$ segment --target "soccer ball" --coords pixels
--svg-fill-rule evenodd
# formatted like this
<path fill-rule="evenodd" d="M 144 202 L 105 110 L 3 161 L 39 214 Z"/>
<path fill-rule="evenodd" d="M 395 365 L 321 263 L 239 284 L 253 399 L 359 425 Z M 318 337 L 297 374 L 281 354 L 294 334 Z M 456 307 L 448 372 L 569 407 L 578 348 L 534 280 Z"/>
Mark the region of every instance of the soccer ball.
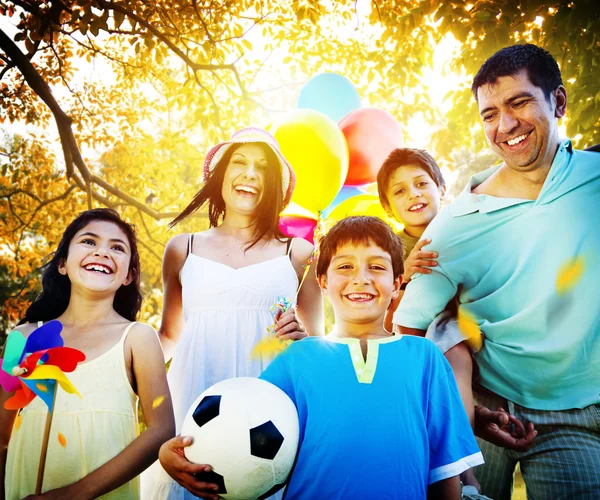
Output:
<path fill-rule="evenodd" d="M 255 378 L 243 377 L 225 380 L 210 387 L 199 396 L 188 411 L 181 430 L 181 436 L 193 436 L 193 444 L 183 449 L 186 457 L 192 463 L 210 465 L 213 470 L 209 473 L 196 474 L 198 480 L 219 484 L 218 494 L 224 499 L 247 499 L 266 498 L 281 488 L 288 477 L 296 456 L 299 436 L 299 425 L 297 411 L 292 401 L 283 391 L 271 383 Z"/>

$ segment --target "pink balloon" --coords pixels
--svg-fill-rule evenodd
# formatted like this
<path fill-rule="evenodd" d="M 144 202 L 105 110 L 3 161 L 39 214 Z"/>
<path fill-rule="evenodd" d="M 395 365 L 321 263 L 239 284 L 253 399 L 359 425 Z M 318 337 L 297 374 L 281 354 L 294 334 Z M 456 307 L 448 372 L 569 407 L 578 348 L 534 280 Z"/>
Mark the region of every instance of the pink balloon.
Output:
<path fill-rule="evenodd" d="M 349 113 L 339 122 L 339 126 L 345 136 L 349 150 L 349 169 L 344 185 L 361 185 L 375 181 L 380 167 L 391 151 L 403 145 L 403 134 L 399 123 L 389 112 L 375 108 L 360 108 Z"/>
<path fill-rule="evenodd" d="M 289 237 L 301 237 L 308 241 L 314 245 L 314 233 L 318 222 L 314 219 L 296 216 L 282 216 L 279 223 L 279 227 L 283 234 Z"/>

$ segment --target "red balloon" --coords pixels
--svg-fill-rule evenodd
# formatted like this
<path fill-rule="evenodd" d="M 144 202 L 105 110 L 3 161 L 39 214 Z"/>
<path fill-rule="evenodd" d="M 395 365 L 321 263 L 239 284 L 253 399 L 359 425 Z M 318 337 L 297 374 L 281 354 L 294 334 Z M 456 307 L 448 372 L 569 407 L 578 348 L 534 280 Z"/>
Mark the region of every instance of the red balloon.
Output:
<path fill-rule="evenodd" d="M 349 169 L 344 185 L 361 185 L 375 181 L 380 167 L 391 151 L 403 145 L 403 134 L 399 123 L 389 112 L 375 108 L 360 108 L 349 113 L 338 123 L 347 141 L 349 152 Z"/>
<path fill-rule="evenodd" d="M 284 216 L 286 215 L 280 217 L 279 227 L 283 234 L 290 237 L 301 237 L 308 241 L 314 245 L 314 234 L 317 224 L 317 220 L 304 217 L 294 216 Z"/>

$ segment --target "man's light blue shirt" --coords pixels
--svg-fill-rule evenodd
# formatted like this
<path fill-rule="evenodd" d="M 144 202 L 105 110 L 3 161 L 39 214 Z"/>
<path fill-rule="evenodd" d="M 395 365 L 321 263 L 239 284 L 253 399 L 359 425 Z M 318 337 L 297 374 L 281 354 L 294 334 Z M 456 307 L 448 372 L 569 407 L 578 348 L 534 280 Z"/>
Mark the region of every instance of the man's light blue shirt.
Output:
<path fill-rule="evenodd" d="M 501 396 L 525 407 L 544 410 L 582 408 L 600 401 L 600 154 L 573 150 L 569 140 L 562 140 L 537 200 L 502 198 L 472 193 L 472 189 L 492 175 L 500 167 L 493 167 L 472 177 L 463 192 L 432 221 L 422 237 L 433 240 L 429 247 L 439 253 L 438 266 L 429 274 L 414 276 L 394 317 L 394 324 L 424 330 L 459 290 L 461 309 L 475 317 L 485 337 L 483 349 L 477 354 L 481 385 Z"/>

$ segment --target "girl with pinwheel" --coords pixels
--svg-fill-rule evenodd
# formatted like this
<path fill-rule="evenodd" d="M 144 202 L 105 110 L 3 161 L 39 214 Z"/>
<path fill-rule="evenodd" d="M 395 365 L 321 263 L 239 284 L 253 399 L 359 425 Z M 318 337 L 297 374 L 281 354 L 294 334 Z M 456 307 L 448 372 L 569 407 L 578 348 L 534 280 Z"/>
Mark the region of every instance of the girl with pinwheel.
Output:
<path fill-rule="evenodd" d="M 113 500 L 139 498 L 138 475 L 156 459 L 160 445 L 174 435 L 174 421 L 161 348 L 155 331 L 149 326 L 135 321 L 141 305 L 139 256 L 133 227 L 123 221 L 115 211 L 106 209 L 84 211 L 67 228 L 52 259 L 45 268 L 42 279 L 42 291 L 29 308 L 21 325 L 9 335 L 2 364 L 0 403 L 0 470 L 5 499 L 21 499 L 40 491 L 34 498 L 50 499 L 67 498 L 71 499 L 104 498 Z M 137 408 L 139 399 L 148 429 L 138 435 Z M 40 464 L 40 449 L 47 449 L 47 456 Z"/>

